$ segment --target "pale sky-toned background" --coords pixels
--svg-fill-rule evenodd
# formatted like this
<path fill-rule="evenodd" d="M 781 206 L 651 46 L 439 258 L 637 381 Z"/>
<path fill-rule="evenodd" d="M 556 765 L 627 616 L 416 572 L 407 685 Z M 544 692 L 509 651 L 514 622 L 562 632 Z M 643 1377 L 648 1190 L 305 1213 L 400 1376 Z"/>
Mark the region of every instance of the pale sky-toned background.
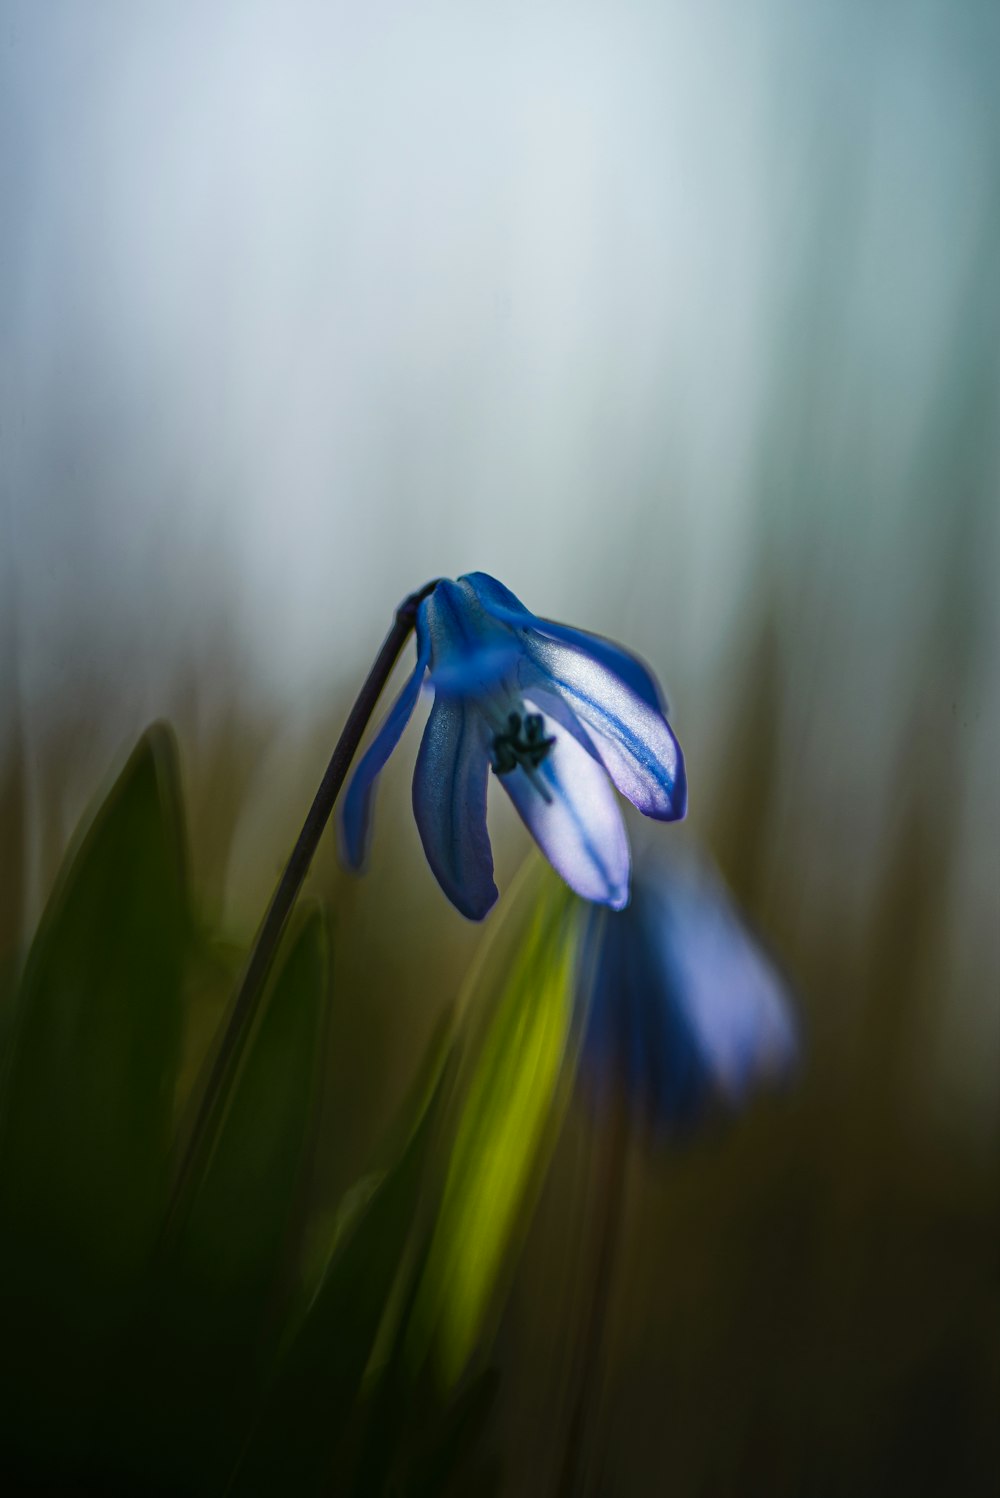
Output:
<path fill-rule="evenodd" d="M 971 1134 L 995 1129 L 998 771 L 998 489 L 998 11 L 992 4 L 711 0 L 707 3 L 459 5 L 1 0 L 0 34 L 0 578 L 7 736 L 22 735 L 30 770 L 68 706 L 95 693 L 103 708 L 80 742 L 60 814 L 66 835 L 115 753 L 152 716 L 171 713 L 178 674 L 220 657 L 239 668 L 238 692 L 281 719 L 256 791 L 300 804 L 316 777 L 295 746 L 337 730 L 331 715 L 364 668 L 398 599 L 430 576 L 481 568 L 501 576 L 532 608 L 623 638 L 651 660 L 672 691 L 697 810 L 720 805 L 738 746 L 725 736 L 749 659 L 766 624 L 782 677 L 767 898 L 796 889 L 804 923 L 860 942 L 899 820 L 901 777 L 950 838 L 938 1006 L 923 1042 L 935 1114 L 958 1112 Z M 234 883 L 260 827 L 251 811 L 234 850 Z M 37 852 L 30 869 L 35 905 L 44 893 L 45 866 Z"/>

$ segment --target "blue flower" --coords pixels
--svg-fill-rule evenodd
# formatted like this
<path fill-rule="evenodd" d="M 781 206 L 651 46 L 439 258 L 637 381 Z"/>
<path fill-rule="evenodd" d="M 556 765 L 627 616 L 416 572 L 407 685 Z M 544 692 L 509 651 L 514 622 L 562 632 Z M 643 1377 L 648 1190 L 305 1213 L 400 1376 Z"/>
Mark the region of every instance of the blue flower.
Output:
<path fill-rule="evenodd" d="M 620 915 L 589 911 L 579 956 L 580 1002 L 586 1016 L 580 1058 L 581 1082 L 597 1103 L 614 1092 L 650 1135 L 685 1135 L 711 1111 L 735 1112 L 765 1083 L 786 1080 L 798 1055 L 797 1030 L 785 982 L 746 927 L 723 886 L 704 866 L 673 859 L 638 873 L 629 909 Z"/>
<path fill-rule="evenodd" d="M 621 909 L 629 899 L 630 850 L 612 783 L 644 814 L 664 821 L 681 818 L 687 806 L 683 756 L 666 719 L 663 699 L 651 674 L 636 658 L 605 639 L 533 616 L 508 589 L 484 573 L 472 573 L 456 581 L 442 580 L 421 604 L 416 619 L 417 660 L 415 668 L 356 769 L 342 801 L 341 842 L 347 864 L 358 869 L 364 858 L 374 786 L 414 709 L 425 677 L 435 692 L 412 783 L 414 813 L 428 861 L 446 895 L 463 915 L 479 921 L 498 898 L 486 818 L 487 785 L 491 768 L 550 862 L 572 889 L 585 898 Z"/>

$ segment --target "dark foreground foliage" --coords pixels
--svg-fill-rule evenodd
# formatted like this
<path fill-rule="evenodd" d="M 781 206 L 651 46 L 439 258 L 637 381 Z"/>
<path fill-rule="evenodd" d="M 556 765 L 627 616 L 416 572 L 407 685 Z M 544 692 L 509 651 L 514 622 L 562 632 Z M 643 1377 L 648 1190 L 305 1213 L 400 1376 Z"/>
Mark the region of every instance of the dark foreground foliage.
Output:
<path fill-rule="evenodd" d="M 158 726 L 144 736 L 65 864 L 28 956 L 7 1016 L 0 1137 L 0 1313 L 4 1330 L 0 1377 L 4 1491 L 277 1494 L 391 1490 L 410 1494 L 490 1490 L 493 1481 L 474 1444 L 493 1391 L 491 1377 L 472 1373 L 449 1394 L 424 1357 L 402 1356 L 415 1278 L 425 1263 L 434 1217 L 417 1206 L 434 1198 L 427 1161 L 453 1067 L 450 1033 L 436 1044 L 393 1136 L 403 1143 L 350 1193 L 333 1225 L 314 1217 L 310 1188 L 331 992 L 329 922 L 317 907 L 301 910 L 286 938 L 263 1005 L 185 1190 L 175 1190 L 176 1163 L 195 1116 L 199 1086 L 178 1106 L 180 1074 L 193 991 L 219 957 L 197 922 L 186 873 L 184 820 L 173 736 Z"/>

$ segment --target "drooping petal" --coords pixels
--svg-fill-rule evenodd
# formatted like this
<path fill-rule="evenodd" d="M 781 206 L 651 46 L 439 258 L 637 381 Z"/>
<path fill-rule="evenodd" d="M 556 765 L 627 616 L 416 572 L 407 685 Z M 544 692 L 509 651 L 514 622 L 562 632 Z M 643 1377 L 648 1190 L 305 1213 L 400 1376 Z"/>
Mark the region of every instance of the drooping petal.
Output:
<path fill-rule="evenodd" d="M 483 644 L 474 648 L 465 655 L 451 654 L 439 665 L 435 665 L 430 678 L 435 693 L 458 697 L 492 695 L 504 681 L 515 676 L 523 654 L 522 648 L 511 637 L 505 640 Z"/>
<path fill-rule="evenodd" d="M 582 649 L 537 636 L 527 638 L 526 649 L 534 664 L 544 670 L 553 686 L 564 696 L 591 733 L 595 746 L 618 789 L 645 815 L 662 821 L 678 820 L 685 815 L 687 797 L 685 768 L 681 748 L 661 712 L 638 694 L 622 677 Z"/>
<path fill-rule="evenodd" d="M 649 758 L 636 752 L 633 745 L 612 733 L 604 731 L 595 715 L 588 724 L 592 739 L 606 769 L 619 791 L 642 813 L 656 820 L 670 821 L 683 819 L 687 808 L 686 773 L 681 749 L 668 724 L 665 733 L 658 732 L 655 741 L 657 747 Z"/>
<path fill-rule="evenodd" d="M 659 820 L 677 820 L 686 813 L 686 778 L 681 750 L 665 718 L 663 700 L 655 679 L 637 659 L 605 639 L 533 616 L 507 588 L 484 573 L 473 573 L 462 579 L 494 618 L 518 631 L 526 663 L 543 670 L 570 701 L 575 712 L 593 732 L 595 746 L 619 790 L 644 814 Z M 521 678 L 529 686 L 523 664 Z"/>
<path fill-rule="evenodd" d="M 672 1005 L 682 1014 L 714 1091 L 733 1107 L 741 1105 L 754 1087 L 786 1076 L 794 1065 L 798 1050 L 796 1029 L 784 982 L 744 925 L 725 892 L 715 880 L 705 876 L 674 880 L 668 899 L 660 901 L 653 932 Z"/>
<path fill-rule="evenodd" d="M 493 858 L 486 822 L 487 783 L 489 771 L 488 730 L 478 709 L 460 699 L 443 695 L 436 697 L 419 749 L 413 783 L 414 813 L 426 857 L 445 894 L 462 914 L 473 920 L 481 920 L 492 907 L 498 896 L 493 877 Z"/>
<path fill-rule="evenodd" d="M 686 1017 L 667 990 L 656 944 L 648 928 L 646 891 L 638 881 L 630 907 L 622 915 L 592 922 L 591 961 L 597 974 L 584 1045 L 584 1065 L 592 1086 L 603 1095 L 622 1087 L 630 1110 L 655 1130 L 683 1130 L 701 1115 L 713 1086 Z"/>
<path fill-rule="evenodd" d="M 637 771 L 634 760 L 614 739 L 592 726 L 587 727 L 581 722 L 569 700 L 554 689 L 547 674 L 531 661 L 525 660 L 519 668 L 518 677 L 526 696 L 534 702 L 547 720 L 551 720 L 573 736 L 591 756 L 605 767 L 617 787 L 645 813 L 652 800 L 641 772 Z M 680 799 L 683 807 L 684 795 L 683 790 Z"/>
<path fill-rule="evenodd" d="M 545 718 L 566 731 L 581 744 L 594 759 L 603 764 L 603 760 L 589 731 L 579 719 L 569 702 L 553 688 L 547 674 L 526 658 L 519 663 L 517 680 L 525 699 L 530 701 Z"/>
<path fill-rule="evenodd" d="M 603 767 L 569 732 L 556 735 L 556 743 L 531 776 L 521 766 L 499 777 L 521 817 L 554 868 L 579 896 L 620 910 L 629 902 L 630 854 L 626 832 L 616 797 Z M 528 701 L 528 710 L 537 710 L 537 705 Z"/>
<path fill-rule="evenodd" d="M 764 1084 L 787 1080 L 797 1058 L 797 1030 L 784 981 L 745 927 L 722 885 L 706 870 L 672 860 L 637 869 L 632 903 L 621 916 L 590 915 L 580 967 L 587 1005 L 582 1056 L 585 1081 L 599 1103 L 616 1088 L 623 1090 L 630 1109 L 654 1134 L 683 1136 L 715 1110 L 736 1111 Z"/>
<path fill-rule="evenodd" d="M 519 630 L 530 630 L 585 653 L 623 680 L 644 701 L 664 716 L 668 710 L 663 692 L 649 668 L 635 655 L 604 637 L 534 615 L 510 590 L 486 573 L 477 572 L 466 575 L 461 581 L 469 584 L 477 598 L 496 620 Z"/>
<path fill-rule="evenodd" d="M 445 579 L 438 584 L 428 601 L 427 619 L 432 651 L 432 677 L 436 692 L 446 692 L 450 695 L 471 697 L 491 693 L 503 677 L 513 671 L 522 652 L 519 640 L 512 629 L 494 619 L 466 584 Z"/>
<path fill-rule="evenodd" d="M 615 1096 L 651 1134 L 682 1133 L 700 1118 L 712 1096 L 712 1084 L 690 1025 L 667 991 L 657 949 L 647 928 L 643 885 L 637 880 L 630 908 L 618 915 L 595 912 L 589 919 L 581 955 L 581 981 L 588 983 L 581 1061 L 583 1084 L 597 1106 L 606 1107 Z"/>
<path fill-rule="evenodd" d="M 398 742 L 415 707 L 423 679 L 430 663 L 431 644 L 426 615 L 428 599 L 418 609 L 415 626 L 418 654 L 413 673 L 404 685 L 352 775 L 340 803 L 339 829 L 342 854 L 349 867 L 356 870 L 362 866 L 367 848 L 374 791 L 377 778 Z"/>

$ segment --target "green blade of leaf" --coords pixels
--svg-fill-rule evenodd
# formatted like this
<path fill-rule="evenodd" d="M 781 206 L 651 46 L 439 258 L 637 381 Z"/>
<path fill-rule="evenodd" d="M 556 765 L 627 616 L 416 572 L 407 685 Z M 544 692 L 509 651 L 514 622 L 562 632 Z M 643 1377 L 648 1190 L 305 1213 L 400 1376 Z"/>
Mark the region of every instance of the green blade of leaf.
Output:
<path fill-rule="evenodd" d="M 354 1409 L 382 1322 L 394 1291 L 410 1238 L 428 1152 L 435 1133 L 444 1068 L 402 1153 L 354 1213 L 337 1242 L 330 1264 L 294 1337 L 242 1461 L 232 1491 L 242 1497 L 290 1491 L 300 1495 L 330 1490 L 331 1472 L 339 1444 Z"/>
<path fill-rule="evenodd" d="M 154 1241 L 167 1192 L 173 1099 L 182 1025 L 181 986 L 188 928 L 183 828 L 174 740 L 168 729 L 154 725 L 141 740 L 75 851 L 68 855 L 29 954 L 19 992 L 0 1123 L 0 1286 L 5 1337 L 4 1378 L 26 1443 L 34 1420 L 65 1420 L 65 1432 L 82 1418 L 103 1352 L 122 1326 L 138 1274 Z"/>
<path fill-rule="evenodd" d="M 484 1439 L 499 1389 L 499 1376 L 495 1370 L 488 1368 L 451 1396 L 450 1401 L 425 1434 L 424 1445 L 407 1474 L 405 1488 L 409 1498 L 440 1498 L 458 1491 L 487 1495 L 493 1488 L 483 1468 L 487 1458 L 484 1448 Z"/>
<path fill-rule="evenodd" d="M 77 852 L 61 875 L 30 952 L 18 1000 L 17 1027 L 0 1131 L 0 1201 L 15 1238 L 46 1239 L 65 1267 L 84 1258 L 91 1273 L 118 1274 L 141 1261 L 152 1241 L 164 1198 L 170 1143 L 172 1100 L 181 1032 L 180 987 L 187 925 L 182 822 L 173 739 L 165 729 L 156 726 L 143 736 Z"/>
<path fill-rule="evenodd" d="M 481 1331 L 509 1251 L 524 1221 L 567 1090 L 567 1054 L 572 1030 L 575 927 L 566 917 L 569 898 L 561 888 L 530 885 L 526 892 L 534 907 L 520 940 L 509 955 L 510 965 L 495 1014 L 474 1062 L 450 1160 L 441 1205 L 409 1331 L 408 1357 L 418 1367 L 429 1350 L 446 1384 L 455 1382 L 464 1368 Z M 489 981 L 488 969 L 479 982 Z"/>
<path fill-rule="evenodd" d="M 258 1301 L 272 1281 L 297 1192 L 311 1128 L 315 1120 L 323 1057 L 322 1040 L 329 988 L 329 946 L 327 926 L 319 910 L 312 909 L 301 922 L 265 998 L 263 1012 L 250 1038 L 213 1140 L 201 1179 L 195 1185 L 177 1251 L 178 1275 L 205 1296 L 214 1321 L 243 1324 L 247 1306 Z"/>
<path fill-rule="evenodd" d="M 180 1234 L 163 1266 L 147 1334 L 146 1364 L 154 1371 L 152 1381 L 141 1388 L 135 1428 L 144 1434 L 132 1444 L 136 1459 L 158 1451 L 156 1478 L 192 1492 L 220 1491 L 237 1459 L 274 1350 L 274 1312 L 281 1299 L 282 1275 L 294 1248 L 295 1228 L 318 1110 L 324 1055 L 325 1019 L 330 989 L 328 929 L 320 910 L 312 909 L 292 929 L 236 1074 L 199 1179 L 193 1183 Z"/>

